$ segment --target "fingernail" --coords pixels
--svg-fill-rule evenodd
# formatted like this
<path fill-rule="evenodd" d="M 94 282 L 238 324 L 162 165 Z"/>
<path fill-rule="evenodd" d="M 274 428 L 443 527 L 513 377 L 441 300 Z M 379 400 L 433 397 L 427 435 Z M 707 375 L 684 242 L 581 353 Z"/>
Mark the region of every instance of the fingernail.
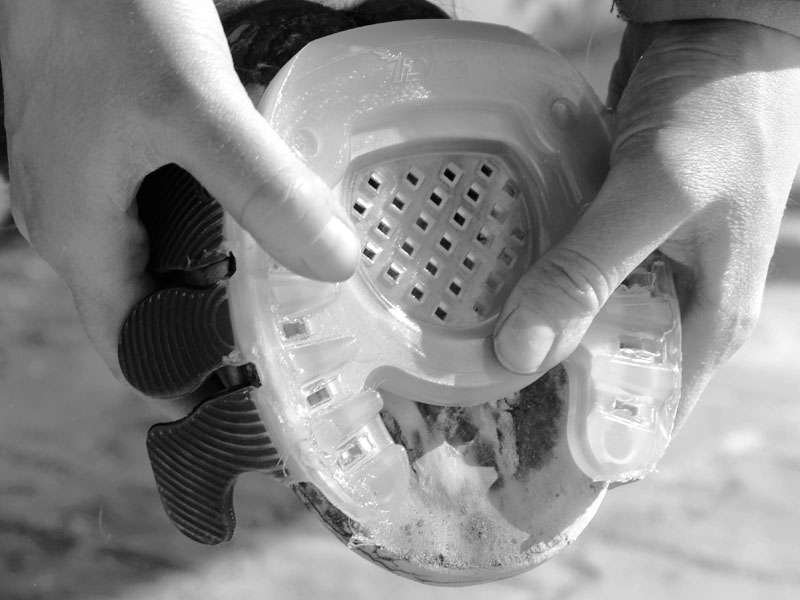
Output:
<path fill-rule="evenodd" d="M 609 483 L 608 489 L 611 490 L 624 486 L 642 481 L 644 478 L 644 476 L 637 476 L 639 477 L 634 477 L 630 479 L 622 481 L 614 481 Z"/>
<path fill-rule="evenodd" d="M 333 217 L 328 222 L 314 244 L 309 249 L 303 260 L 316 278 L 326 281 L 343 281 L 352 276 L 357 265 L 360 248 L 359 242 L 353 230 L 339 218 Z"/>
<path fill-rule="evenodd" d="M 555 339 L 554 331 L 549 326 L 536 322 L 535 315 L 523 308 L 516 308 L 505 321 L 496 334 L 494 340 L 495 353 L 500 363 L 509 370 L 521 374 L 530 374 L 536 372 L 548 355 Z"/>

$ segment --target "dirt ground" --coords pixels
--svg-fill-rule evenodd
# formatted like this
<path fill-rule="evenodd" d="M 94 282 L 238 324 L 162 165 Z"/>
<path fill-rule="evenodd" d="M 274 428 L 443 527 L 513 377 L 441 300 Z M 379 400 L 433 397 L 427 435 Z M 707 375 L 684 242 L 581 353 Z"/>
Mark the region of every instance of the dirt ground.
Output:
<path fill-rule="evenodd" d="M 582 538 L 559 558 L 528 574 L 501 583 L 458 590 L 428 588 L 389 575 L 345 550 L 300 508 L 293 496 L 277 485 L 252 475 L 238 488 L 240 530 L 234 542 L 222 548 L 205 548 L 183 539 L 163 516 L 147 465 L 143 441 L 146 428 L 162 415 L 157 409 L 121 390 L 89 347 L 75 317 L 69 295 L 54 273 L 20 241 L 7 242 L 0 253 L 0 462 L 0 598 L 7 600 L 94 598 L 125 600 L 301 598 L 368 599 L 379 593 L 388 600 L 435 598 L 573 599 L 615 598 L 800 598 L 800 513 L 799 372 L 800 332 L 797 304 L 800 293 L 800 216 L 787 216 L 767 292 L 761 322 L 753 340 L 722 370 L 682 435 L 676 440 L 659 472 L 643 482 L 613 491 Z"/>
<path fill-rule="evenodd" d="M 755 337 L 719 374 L 658 472 L 646 481 L 612 491 L 589 528 L 573 547 L 537 570 L 504 582 L 464 589 L 433 589 L 387 574 L 346 550 L 302 509 L 290 492 L 265 479 L 250 475 L 237 488 L 239 527 L 236 539 L 225 547 L 207 548 L 183 539 L 164 517 L 149 471 L 144 445 L 146 428 L 164 415 L 156 407 L 122 390 L 90 348 L 75 316 L 68 292 L 52 271 L 18 237 L 0 234 L 0 600 L 235 600 L 325 598 L 329 600 L 480 599 L 491 597 L 505 600 L 684 599 L 800 598 L 800 442 L 800 405 L 798 401 L 800 341 L 800 214 L 787 215 L 765 299 L 763 315 Z M 573 56 L 597 87 L 602 87 L 614 40 L 598 38 L 591 52 Z"/>
<path fill-rule="evenodd" d="M 75 317 L 69 295 L 54 273 L 20 241 L 7 242 L 0 253 L 0 438 L 0 596 L 3 600 L 66 599 L 169 600 L 280 599 L 368 599 L 379 593 L 388 600 L 435 598 L 573 599 L 615 598 L 800 598 L 800 513 L 799 372 L 800 332 L 797 304 L 800 293 L 800 216 L 788 216 L 766 295 L 762 320 L 753 340 L 723 369 L 657 473 L 644 482 L 614 490 L 582 538 L 559 558 L 528 574 L 501 583 L 458 590 L 428 588 L 389 575 L 347 551 L 305 513 L 287 490 L 252 475 L 238 488 L 240 530 L 234 542 L 222 548 L 205 548 L 181 538 L 164 517 L 147 466 L 143 440 L 146 428 L 162 416 L 156 408 L 121 390 L 89 347 Z"/>

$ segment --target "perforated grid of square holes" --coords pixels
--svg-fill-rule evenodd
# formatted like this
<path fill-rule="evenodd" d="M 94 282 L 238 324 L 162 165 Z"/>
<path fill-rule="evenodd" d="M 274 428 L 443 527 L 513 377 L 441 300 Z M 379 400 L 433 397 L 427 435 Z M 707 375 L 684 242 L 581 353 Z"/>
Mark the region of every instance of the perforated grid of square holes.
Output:
<path fill-rule="evenodd" d="M 419 322 L 458 326 L 478 325 L 496 315 L 514 284 L 528 265 L 534 243 L 529 212 L 523 190 L 504 161 L 496 156 L 464 154 L 460 155 L 424 155 L 379 163 L 353 174 L 349 211 L 364 240 L 361 271 L 385 299 Z"/>

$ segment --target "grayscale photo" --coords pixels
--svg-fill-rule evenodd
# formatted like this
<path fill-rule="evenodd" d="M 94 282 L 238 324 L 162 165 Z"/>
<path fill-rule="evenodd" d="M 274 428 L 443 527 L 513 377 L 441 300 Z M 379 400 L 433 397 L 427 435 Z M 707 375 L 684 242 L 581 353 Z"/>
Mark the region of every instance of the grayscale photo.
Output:
<path fill-rule="evenodd" d="M 800 599 L 800 0 L 0 0 L 0 69 L 2 76 L 0 158 L 0 600 L 754 600 Z"/>

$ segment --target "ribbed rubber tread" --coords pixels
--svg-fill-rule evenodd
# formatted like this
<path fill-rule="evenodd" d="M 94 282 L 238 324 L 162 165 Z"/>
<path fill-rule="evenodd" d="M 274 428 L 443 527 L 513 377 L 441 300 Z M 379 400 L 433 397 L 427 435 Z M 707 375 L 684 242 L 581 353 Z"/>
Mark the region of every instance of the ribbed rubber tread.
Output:
<path fill-rule="evenodd" d="M 222 248 L 224 211 L 195 178 L 176 164 L 169 164 L 149 174 L 142 182 L 137 197 L 139 217 L 147 230 L 149 238 L 151 262 L 149 266 L 150 271 L 157 274 L 164 274 L 201 271 L 212 264 L 223 262 L 228 258 Z"/>
<path fill-rule="evenodd" d="M 224 364 L 224 360 L 234 349 L 234 340 L 225 288 L 221 285 L 206 289 L 172 288 L 158 291 L 143 300 L 132 310 L 122 328 L 119 347 L 119 358 L 123 374 L 132 385 L 149 396 L 172 398 L 187 394 L 197 389 L 210 374 Z"/>
<path fill-rule="evenodd" d="M 242 473 L 255 471 L 266 472 L 280 478 L 284 473 L 279 456 L 264 428 L 256 407 L 250 397 L 252 388 L 244 388 L 204 402 L 192 414 L 180 421 L 152 426 L 148 434 L 147 445 L 152 468 L 165 511 L 178 529 L 193 540 L 206 544 L 216 544 L 232 539 L 236 522 L 233 505 L 233 490 L 236 479 Z"/>

